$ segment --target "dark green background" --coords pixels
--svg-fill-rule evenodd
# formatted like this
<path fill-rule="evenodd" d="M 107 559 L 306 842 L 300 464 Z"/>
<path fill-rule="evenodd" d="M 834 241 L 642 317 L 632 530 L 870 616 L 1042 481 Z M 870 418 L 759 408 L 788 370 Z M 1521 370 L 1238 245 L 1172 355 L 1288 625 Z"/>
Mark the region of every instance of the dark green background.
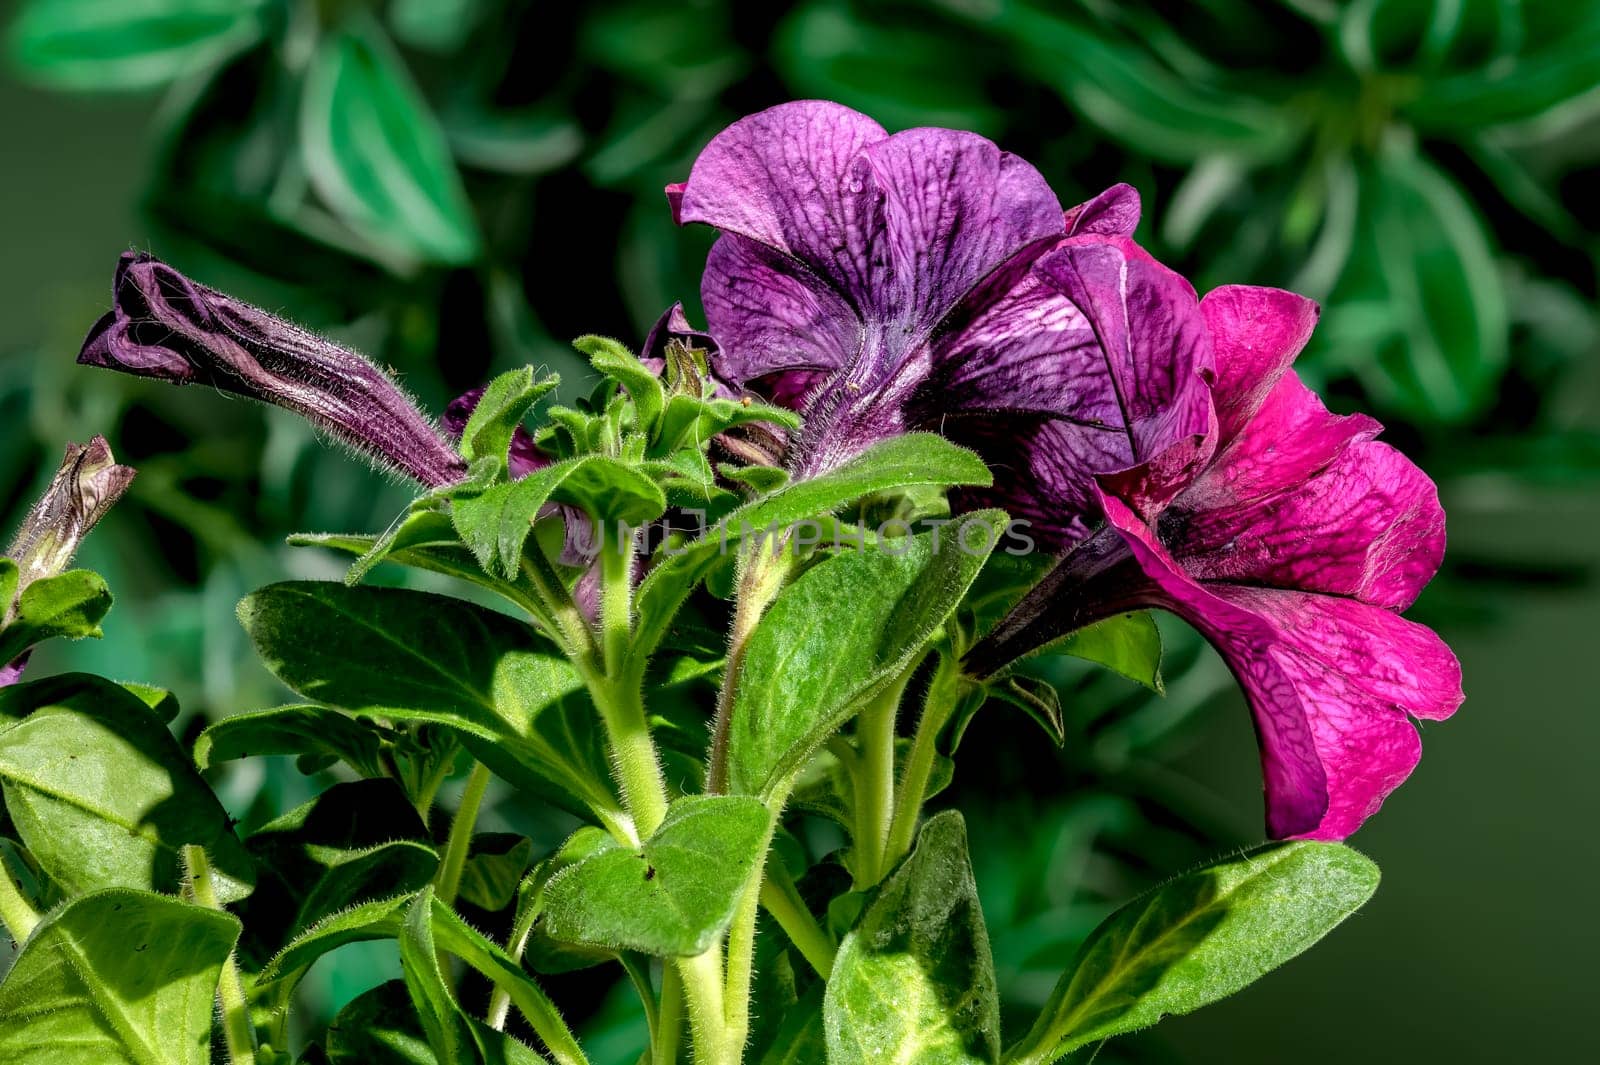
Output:
<path fill-rule="evenodd" d="M 74 94 L 28 85 L 11 73 L 0 86 L 6 160 L 1 168 L 0 508 L 10 526 L 68 441 L 102 431 L 143 474 L 81 559 L 108 574 L 120 599 L 102 642 L 49 649 L 36 669 L 81 668 L 174 686 L 189 726 L 277 698 L 231 618 L 237 596 L 283 574 L 333 576 L 333 562 L 278 546 L 293 528 L 372 528 L 388 522 L 405 490 L 318 444 L 296 421 L 198 390 L 174 392 L 73 366 L 78 341 L 105 304 L 117 252 L 147 247 L 200 277 L 325 328 L 391 362 L 434 410 L 454 392 L 521 358 L 577 369 L 552 338 L 602 331 L 633 342 L 670 297 L 693 301 L 705 236 L 673 231 L 658 191 L 717 127 L 741 113 L 799 95 L 830 95 L 873 111 L 888 126 L 943 122 L 977 128 L 1038 163 L 1068 202 L 1123 176 L 1145 191 L 1146 240 L 1206 286 L 1225 280 L 1294 284 L 1337 210 L 1333 186 L 1305 175 L 1366 170 L 1387 152 L 1430 161 L 1480 226 L 1495 293 L 1441 279 L 1437 248 L 1407 263 L 1436 307 L 1421 333 L 1356 342 L 1355 314 L 1396 264 L 1375 254 L 1380 229 L 1353 225 L 1344 269 L 1327 275 L 1325 328 L 1340 338 L 1307 356 L 1338 408 L 1371 408 L 1439 481 L 1451 522 L 1448 567 L 1417 608 L 1463 658 L 1468 700 L 1455 720 L 1426 726 L 1423 765 L 1354 842 L 1385 870 L 1378 898 L 1323 945 L 1234 999 L 1107 1049 L 1100 1060 L 1232 1062 L 1584 1060 L 1600 1048 L 1592 1016 L 1600 847 L 1593 834 L 1600 704 L 1590 680 L 1600 608 L 1595 579 L 1600 368 L 1594 300 L 1600 132 L 1590 87 L 1527 103 L 1510 124 L 1483 101 L 1444 120 L 1420 107 L 1432 84 L 1494 70 L 1476 19 L 1533 5 L 1471 3 L 1450 48 L 1427 51 L 1428 3 L 1373 4 L 1378 69 L 1357 70 L 1339 36 L 1344 5 L 1244 3 L 1062 7 L 1055 31 L 1100 43 L 1061 53 L 1068 39 L 1027 41 L 983 21 L 994 3 L 773 5 L 733 13 L 717 3 L 604 6 L 486 18 L 496 43 L 408 57 L 433 101 L 484 80 L 501 106 L 533 104 L 582 133 L 577 156 L 527 180 L 468 179 L 488 251 L 477 265 L 393 277 L 367 260 L 310 253 L 294 239 L 272 245 L 222 211 L 184 219 L 187 190 L 161 162 L 199 81 L 161 94 Z M 1077 731 L 1058 758 L 1022 718 L 988 710 L 962 752 L 957 800 L 967 810 L 1006 993 L 1018 1002 L 1109 903 L 1188 863 L 1259 837 L 1259 777 L 1247 718 L 1219 663 L 1174 629 L 1175 655 L 1165 703 L 1071 672 L 1062 674 Z M 1193 145 L 1096 108 L 1094 93 L 1131 54 L 1166 71 L 1179 97 L 1215 101 L 1222 118 L 1272 102 L 1324 132 L 1262 158 L 1195 119 Z M 1600 73 L 1590 4 L 1565 5 L 1572 25 L 1528 30 L 1524 65 L 1554 71 L 1566 46 Z M 278 808 L 310 793 L 289 769 L 234 769 L 220 791 L 239 813 Z M 1204 183 L 1184 179 L 1232 165 L 1248 176 L 1185 240 L 1162 226 Z M 1454 401 L 1406 389 L 1411 345 L 1438 343 L 1465 384 Z M 1477 301 L 1505 301 L 1507 356 L 1457 328 Z M 353 953 L 312 989 L 347 999 L 385 960 Z M 495 287 L 532 313 L 509 333 L 485 308 Z M 262 70 L 242 62 L 213 95 L 248 101 Z M 1359 218 L 1383 217 L 1384 185 L 1362 177 Z M 1172 103 L 1160 86 L 1122 101 L 1134 117 Z M 1165 31 L 1208 59 L 1203 71 L 1163 45 Z M 508 824 L 527 820 L 504 795 L 497 815 Z"/>

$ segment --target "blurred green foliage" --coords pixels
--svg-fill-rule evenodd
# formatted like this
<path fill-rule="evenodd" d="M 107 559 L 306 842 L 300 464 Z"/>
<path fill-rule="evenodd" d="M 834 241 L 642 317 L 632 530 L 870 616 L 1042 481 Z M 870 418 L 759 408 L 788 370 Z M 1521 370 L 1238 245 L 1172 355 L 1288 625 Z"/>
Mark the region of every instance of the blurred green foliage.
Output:
<path fill-rule="evenodd" d="M 1600 175 L 1600 2 L 1527 0 L 816 0 L 755 4 L 724 0 L 646 0 L 556 5 L 512 0 L 26 0 L 7 28 L 11 68 L 26 80 L 76 93 L 161 92 L 141 206 L 152 228 L 103 234 L 107 286 L 116 253 L 135 234 L 193 276 L 289 314 L 393 365 L 432 410 L 497 371 L 532 362 L 583 379 L 566 338 L 599 331 L 633 342 L 672 300 L 693 304 L 710 234 L 674 227 L 661 192 L 715 132 L 740 115 L 797 96 L 836 98 L 894 127 L 934 124 L 975 129 L 1037 164 L 1068 204 L 1124 180 L 1144 193 L 1143 241 L 1205 289 L 1225 281 L 1281 285 L 1322 300 L 1325 317 L 1301 367 L 1336 405 L 1380 414 L 1394 439 L 1443 481 L 1591 484 L 1600 466 L 1594 411 L 1600 213 L 1585 192 Z M 275 546 L 294 529 L 379 530 L 401 510 L 406 493 L 322 447 L 300 422 L 222 400 L 78 370 L 56 349 L 0 362 L 0 503 L 10 523 L 55 462 L 61 424 L 92 424 L 141 470 L 133 491 L 82 561 L 106 574 L 120 600 L 104 646 L 73 648 L 75 665 L 178 687 L 202 718 L 264 706 L 275 697 L 229 617 L 242 594 L 283 574 L 334 576 L 336 563 Z M 1114 902 L 1240 835 L 1238 813 L 1162 760 L 1228 679 L 1190 632 L 1169 625 L 1168 699 L 1058 663 L 1069 734 L 1064 754 L 1039 749 L 1032 731 L 981 723 L 961 759 L 984 770 L 958 799 L 970 809 L 984 790 L 1033 795 L 1024 812 L 996 808 L 976 858 L 1008 1009 L 1037 1008 L 1068 955 Z M 288 772 L 233 780 L 225 795 L 242 812 L 284 809 L 310 791 Z M 1447 576 L 1421 608 L 1476 617 L 1485 609 Z M 1570 580 L 1523 558 L 1509 580 Z M 638 1024 L 616 998 L 591 1023 Z M 380 977 L 329 993 L 345 1000 Z"/>

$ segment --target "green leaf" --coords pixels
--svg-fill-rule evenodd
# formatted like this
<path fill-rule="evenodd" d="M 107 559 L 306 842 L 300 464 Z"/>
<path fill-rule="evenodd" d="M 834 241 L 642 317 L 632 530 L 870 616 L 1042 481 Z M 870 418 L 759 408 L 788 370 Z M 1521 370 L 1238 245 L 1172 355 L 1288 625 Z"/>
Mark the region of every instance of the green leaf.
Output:
<path fill-rule="evenodd" d="M 439 861 L 425 826 L 397 783 L 387 779 L 340 783 L 254 832 L 245 843 L 261 872 L 256 891 L 241 912 L 247 926 L 246 961 L 262 964 L 291 940 L 328 917 L 358 904 L 419 890 L 433 880 Z"/>
<path fill-rule="evenodd" d="M 1417 96 L 1403 107 L 1404 115 L 1423 128 L 1451 133 L 1475 133 L 1489 126 L 1537 119 L 1592 92 L 1600 82 L 1600 70 L 1594 58 L 1600 46 L 1600 11 L 1587 4 L 1516 4 L 1514 33 L 1530 37 L 1516 55 L 1497 55 L 1481 67 L 1416 80 Z"/>
<path fill-rule="evenodd" d="M 772 818 L 763 802 L 740 796 L 695 796 L 674 801 L 658 831 L 637 850 L 625 849 L 613 841 L 557 873 L 543 888 L 544 930 L 557 940 L 662 956 L 691 956 L 703 953 L 731 922 L 741 889 L 764 852 Z"/>
<path fill-rule="evenodd" d="M 1053 1062 L 1077 1047 L 1154 1024 L 1164 1016 L 1185 1014 L 1232 994 L 1306 950 L 1367 901 L 1377 889 L 1380 871 L 1368 858 L 1340 844 L 1295 842 L 1270 846 L 1177 878 L 1114 913 L 1093 932 L 1023 1043 L 1008 1053 L 1007 1062 Z"/>
<path fill-rule="evenodd" d="M 668 555 L 642 582 L 637 599 L 639 616 L 635 642 L 636 654 L 648 654 L 658 644 L 678 609 L 694 588 L 739 541 L 753 535 L 767 535 L 800 521 L 817 518 L 872 494 L 915 485 L 990 485 L 993 476 L 976 454 L 932 433 L 911 433 L 885 440 L 826 474 L 793 483 L 731 512 L 725 519 L 700 538 Z"/>
<path fill-rule="evenodd" d="M 1004 514 L 982 510 L 963 519 L 963 529 L 976 522 L 990 529 L 983 552 L 963 550 L 953 529 L 937 530 L 858 550 L 848 550 L 809 569 L 777 598 L 749 638 L 733 704 L 728 763 L 730 787 L 737 793 L 766 795 L 803 764 L 806 757 L 870 697 L 913 664 L 976 578 L 1001 531 Z"/>
<path fill-rule="evenodd" d="M 112 596 L 103 579 L 97 574 L 87 570 L 71 570 L 52 577 L 41 578 L 28 585 L 17 599 L 15 617 L 0 632 L 0 663 L 11 662 L 29 648 L 51 638 L 79 639 L 88 637 L 99 638 L 102 634 L 99 624 L 111 607 Z"/>
<path fill-rule="evenodd" d="M 634 403 L 637 427 L 648 436 L 654 436 L 664 408 L 665 396 L 660 378 L 621 343 L 611 338 L 589 335 L 574 340 L 574 347 L 588 358 L 595 370 L 618 381 L 627 391 Z"/>
<path fill-rule="evenodd" d="M 527 837 L 510 833 L 482 833 L 474 836 L 462 873 L 459 896 L 468 903 L 490 912 L 502 910 L 517 896 L 518 887 L 532 862 L 533 844 Z"/>
<path fill-rule="evenodd" d="M 397 39 L 418 50 L 447 52 L 459 48 L 466 40 L 478 16 L 482 14 L 484 6 L 479 0 L 393 0 L 389 6 L 389 22 Z"/>
<path fill-rule="evenodd" d="M 1507 360 L 1509 327 L 1505 291 L 1482 221 L 1454 182 L 1423 158 L 1401 149 L 1384 153 L 1362 177 L 1363 208 L 1356 252 L 1336 289 L 1317 342 L 1317 357 L 1326 364 L 1347 352 L 1364 353 L 1363 361 L 1352 367 L 1377 400 L 1419 422 L 1453 422 L 1468 418 L 1492 405 Z"/>
<path fill-rule="evenodd" d="M 826 986 L 824 1013 L 829 1061 L 915 1061 L 919 1065 L 975 1065 L 999 1059 L 1000 1022 L 996 983 L 988 938 L 967 853 L 966 831 L 959 812 L 949 811 L 933 817 L 921 830 L 915 851 L 883 887 L 854 930 L 845 937 Z"/>
<path fill-rule="evenodd" d="M 0 689 L 0 776 L 7 807 L 20 837 L 46 874 L 71 896 L 114 886 L 176 892 L 182 877 L 181 847 L 192 843 L 203 847 L 212 861 L 219 897 L 230 902 L 248 895 L 254 876 L 248 856 L 232 831 L 228 815 L 156 713 L 119 685 L 88 675 L 70 674 Z"/>
<path fill-rule="evenodd" d="M 1079 630 L 1046 648 L 1049 652 L 1069 655 L 1101 665 L 1158 694 L 1164 693 L 1164 683 L 1161 674 L 1163 647 L 1161 635 L 1153 617 L 1147 610 L 1115 616 Z"/>
<path fill-rule="evenodd" d="M 586 1065 L 585 1055 L 549 1000 L 517 962 L 472 929 L 427 889 L 415 898 L 407 914 L 399 943 L 405 982 L 438 1061 L 536 1063 L 544 1060 L 530 1049 L 466 1015 L 458 1005 L 440 962 L 439 951 L 456 955 L 507 993 L 547 1046 L 558 1065 Z"/>
<path fill-rule="evenodd" d="M 813 478 L 794 482 L 774 493 L 732 512 L 724 523 L 732 536 L 748 529 L 759 531 L 830 513 L 868 495 L 916 485 L 961 485 L 984 486 L 992 484 L 992 474 L 976 454 L 932 433 L 910 433 L 885 440 L 829 472 Z"/>
<path fill-rule="evenodd" d="M 301 704 L 277 707 L 234 715 L 206 728 L 196 740 L 193 755 L 196 765 L 203 770 L 229 760 L 268 755 L 314 755 L 343 762 L 366 778 L 384 775 L 379 753 L 392 736 L 391 731 L 371 721 L 354 718 L 322 706 Z"/>
<path fill-rule="evenodd" d="M 297 981 L 314 962 L 327 953 L 350 943 L 398 937 L 413 896 L 399 895 L 391 898 L 359 904 L 323 919 L 297 936 L 265 966 L 256 982 L 263 984 L 285 979 Z"/>
<path fill-rule="evenodd" d="M 514 435 L 535 403 L 559 384 L 559 377 L 553 374 L 537 380 L 532 367 L 525 367 L 496 376 L 486 387 L 462 431 L 459 451 L 469 463 L 482 458 L 492 459 L 499 471 L 506 470 L 509 449 Z"/>
<path fill-rule="evenodd" d="M 564 502 L 580 508 L 602 526 L 595 536 L 615 537 L 621 523 L 635 528 L 662 515 L 667 504 L 661 489 L 645 475 L 616 460 L 601 456 L 580 456 L 540 469 L 518 480 L 459 492 L 452 501 L 452 517 L 461 538 L 485 569 L 509 579 L 519 573 L 523 548 L 541 509 L 549 502 Z"/>
<path fill-rule="evenodd" d="M 465 106 L 445 110 L 441 116 L 453 155 L 465 166 L 506 174 L 532 176 L 556 170 L 572 162 L 584 148 L 584 134 L 581 126 L 559 108 L 510 111 L 487 111 Z"/>
<path fill-rule="evenodd" d="M 209 1064 L 214 994 L 223 965 L 239 933 L 239 922 L 229 915 L 161 895 L 132 890 L 110 890 L 82 897 L 49 914 L 30 936 L 0 988 L 0 1060 L 35 1065 L 205 1065 Z"/>
<path fill-rule="evenodd" d="M 480 241 L 472 211 L 438 124 L 389 41 L 370 20 L 359 18 L 322 38 L 306 75 L 300 110 L 300 140 L 310 183 L 338 216 L 370 241 L 405 256 L 452 264 L 470 263 L 479 253 Z"/>
<path fill-rule="evenodd" d="M 320 547 L 359 556 L 346 577 L 346 583 L 357 584 L 380 562 L 389 562 L 457 578 L 491 590 L 522 606 L 537 606 L 534 590 L 522 580 L 504 581 L 485 572 L 471 552 L 462 544 L 449 515 L 440 511 L 428 509 L 408 512 L 395 528 L 381 537 L 356 534 L 297 534 L 288 538 L 292 546 Z"/>
<path fill-rule="evenodd" d="M 299 694 L 364 717 L 440 724 L 458 734 L 473 754 L 506 780 L 605 819 L 620 816 L 619 803 L 610 789 L 610 769 L 594 711 L 574 666 L 530 628 L 506 616 L 452 598 L 404 589 L 345 586 L 334 582 L 289 582 L 266 587 L 242 600 L 238 614 L 269 669 Z"/>
<path fill-rule="evenodd" d="M 403 981 L 388 981 L 362 994 L 347 1004 L 328 1027 L 325 1050 L 329 1065 L 438 1065 L 419 1023 Z"/>
<path fill-rule="evenodd" d="M 1080 13 L 1021 3 L 1006 5 L 992 21 L 1016 46 L 1015 63 L 1058 91 L 1074 108 L 1117 140 L 1146 155 L 1168 162 L 1187 163 L 1222 153 L 1252 160 L 1274 160 L 1295 147 L 1303 121 L 1293 109 L 1226 88 L 1222 71 L 1197 54 L 1184 52 L 1185 70 L 1177 73 L 1142 44 L 1094 31 Z"/>
<path fill-rule="evenodd" d="M 39 81 L 79 91 L 127 90 L 158 86 L 205 68 L 256 40 L 262 32 L 262 3 L 257 0 L 31 0 L 21 11 L 11 29 L 9 43 L 12 62 Z"/>

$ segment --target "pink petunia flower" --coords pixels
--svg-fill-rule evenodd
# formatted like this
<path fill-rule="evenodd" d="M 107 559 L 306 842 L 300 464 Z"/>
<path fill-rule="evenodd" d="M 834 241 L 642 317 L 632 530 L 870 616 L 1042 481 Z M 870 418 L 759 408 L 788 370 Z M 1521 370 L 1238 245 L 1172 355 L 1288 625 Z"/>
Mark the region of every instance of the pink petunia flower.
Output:
<path fill-rule="evenodd" d="M 1156 606 L 1185 618 L 1215 645 L 1245 690 L 1262 750 L 1268 831 L 1278 838 L 1342 839 L 1355 831 L 1411 772 L 1421 755 L 1414 719 L 1446 719 L 1462 702 L 1460 664 L 1435 633 L 1400 616 L 1438 569 L 1445 546 L 1444 517 L 1433 482 L 1400 452 L 1374 439 L 1382 427 L 1365 415 L 1333 416 L 1290 368 L 1318 317 L 1313 302 L 1279 290 L 1228 285 L 1211 292 L 1197 306 L 1216 355 L 1215 432 L 1201 454 L 1162 455 L 1136 469 L 1098 476 L 1095 490 L 1106 524 L 1077 547 L 969 656 L 969 667 L 984 675 L 1068 632 L 1127 610 Z M 1163 353 L 1134 346 L 1135 357 L 1159 360 Z M 1174 489 L 1173 469 L 1191 470 Z"/>

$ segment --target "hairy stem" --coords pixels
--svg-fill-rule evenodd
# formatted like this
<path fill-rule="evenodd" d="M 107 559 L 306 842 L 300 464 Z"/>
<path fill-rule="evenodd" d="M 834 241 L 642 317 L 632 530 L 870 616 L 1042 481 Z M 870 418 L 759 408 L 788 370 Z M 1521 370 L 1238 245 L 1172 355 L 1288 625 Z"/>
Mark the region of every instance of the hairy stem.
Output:
<path fill-rule="evenodd" d="M 937 753 L 938 736 L 965 699 L 971 695 L 971 686 L 961 680 L 959 663 L 954 656 L 941 656 L 939 664 L 930 682 L 922 713 L 904 766 L 884 857 L 886 867 L 891 867 L 910 851 Z"/>
<path fill-rule="evenodd" d="M 869 887 L 878 883 L 886 872 L 886 855 L 894 810 L 896 721 L 899 704 L 910 675 L 909 669 L 865 707 L 857 718 L 857 740 L 860 756 L 856 778 L 854 850 L 858 887 Z"/>
<path fill-rule="evenodd" d="M 435 878 L 436 896 L 447 906 L 454 906 L 482 801 L 492 776 L 490 770 L 482 764 L 475 762 L 467 781 L 447 839 L 445 853 Z"/>
<path fill-rule="evenodd" d="M 538 906 L 529 906 L 525 911 L 519 913 L 508 940 L 507 949 L 512 959 L 520 963 L 539 912 Z M 511 1003 L 510 995 L 497 984 L 492 991 L 486 1019 L 490 1027 L 496 1030 L 503 1030 Z"/>
<path fill-rule="evenodd" d="M 651 1065 L 674 1065 L 682 1037 L 683 1017 L 683 989 L 682 978 L 678 968 L 669 963 L 663 966 L 659 1006 L 657 1013 L 657 1023 L 653 1034 L 650 1061 Z"/>
<path fill-rule="evenodd" d="M 224 963 L 217 988 L 222 1017 L 224 1037 L 230 1065 L 254 1065 L 256 1058 L 255 1034 L 242 981 L 234 952 L 230 952 Z M 183 852 L 189 889 L 195 902 L 209 909 L 225 912 L 216 895 L 209 862 L 202 847 L 195 845 L 184 845 Z"/>
<path fill-rule="evenodd" d="M 725 1021 L 723 969 L 719 943 L 701 955 L 676 960 L 688 1009 L 693 1044 L 695 1065 L 739 1065 L 743 1047 L 731 1044 Z"/>
<path fill-rule="evenodd" d="M 632 592 L 630 550 L 610 549 L 601 554 L 601 671 L 586 669 L 586 680 L 605 727 L 623 797 L 639 840 L 647 839 L 659 827 L 667 812 L 668 794 L 656 747 L 650 733 L 642 699 L 640 669 L 630 659 Z"/>
<path fill-rule="evenodd" d="M 754 973 L 754 957 L 761 890 L 765 877 L 765 865 L 770 855 L 771 843 L 793 783 L 791 779 L 778 786 L 767 800 L 770 815 L 766 834 L 760 848 L 761 857 L 751 871 L 741 893 L 727 937 L 727 966 L 724 1001 L 728 1039 L 741 1056 L 749 1032 L 750 994 Z"/>
<path fill-rule="evenodd" d="M 789 557 L 782 547 L 776 544 L 769 550 L 764 539 L 756 542 L 743 556 L 737 589 L 735 612 L 731 627 L 723 681 L 718 694 L 707 773 L 707 792 L 715 795 L 725 792 L 727 784 L 727 753 L 733 707 L 748 641 L 760 619 L 780 591 L 789 572 Z"/>
<path fill-rule="evenodd" d="M 770 862 L 760 893 L 761 903 L 816 972 L 825 979 L 830 976 L 837 949 L 832 940 L 819 924 L 799 896 L 795 883 L 780 861 Z"/>

